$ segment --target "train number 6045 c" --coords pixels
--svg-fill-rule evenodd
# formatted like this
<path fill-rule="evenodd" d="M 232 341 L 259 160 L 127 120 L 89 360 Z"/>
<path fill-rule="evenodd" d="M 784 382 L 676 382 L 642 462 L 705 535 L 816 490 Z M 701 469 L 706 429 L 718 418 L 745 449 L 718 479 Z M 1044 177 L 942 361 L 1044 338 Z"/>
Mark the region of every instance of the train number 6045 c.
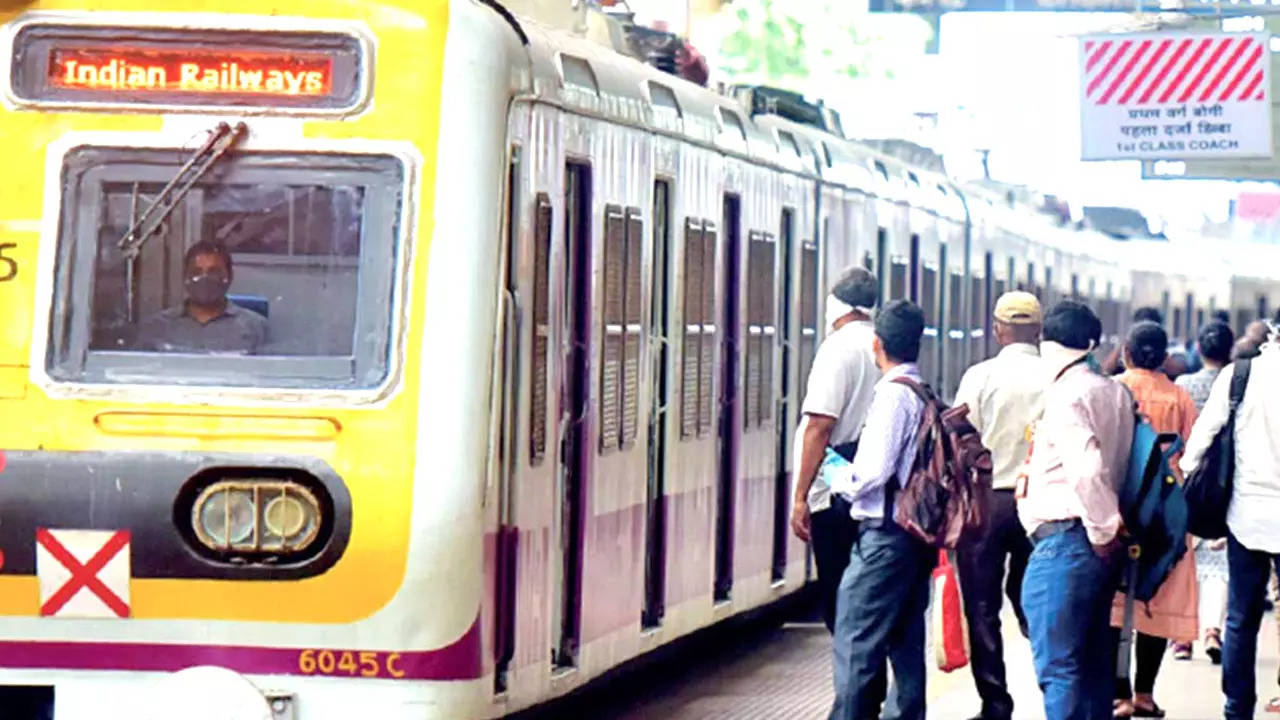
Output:
<path fill-rule="evenodd" d="M 307 675 L 318 675 L 404 678 L 405 672 L 399 667 L 400 653 L 395 652 L 385 653 L 370 651 L 338 651 L 307 649 L 299 653 L 298 660 L 298 668 L 301 673 Z"/>

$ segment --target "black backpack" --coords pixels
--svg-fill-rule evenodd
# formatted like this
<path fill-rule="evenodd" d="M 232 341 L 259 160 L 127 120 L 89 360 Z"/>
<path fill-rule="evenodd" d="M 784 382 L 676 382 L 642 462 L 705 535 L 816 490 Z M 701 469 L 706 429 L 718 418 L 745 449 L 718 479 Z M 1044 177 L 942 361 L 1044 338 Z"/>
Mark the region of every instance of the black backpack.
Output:
<path fill-rule="evenodd" d="M 1230 407 L 1227 421 L 1218 432 L 1196 469 L 1186 477 L 1184 488 L 1188 510 L 1188 531 L 1199 538 L 1218 539 L 1226 536 L 1228 531 L 1226 519 L 1232 495 L 1235 466 L 1234 433 L 1236 413 L 1247 386 L 1251 363 L 1250 359 L 1240 359 L 1234 364 L 1230 387 Z"/>

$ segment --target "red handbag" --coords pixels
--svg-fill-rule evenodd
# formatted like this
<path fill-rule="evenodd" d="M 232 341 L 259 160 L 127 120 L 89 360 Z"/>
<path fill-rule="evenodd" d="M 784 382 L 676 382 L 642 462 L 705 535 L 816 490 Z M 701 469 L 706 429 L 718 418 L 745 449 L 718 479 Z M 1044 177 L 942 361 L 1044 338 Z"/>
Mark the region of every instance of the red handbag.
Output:
<path fill-rule="evenodd" d="M 933 573 L 932 632 L 937 663 L 940 670 L 950 672 L 966 666 L 969 662 L 969 635 L 958 575 L 947 551 L 939 551 L 939 562 Z"/>

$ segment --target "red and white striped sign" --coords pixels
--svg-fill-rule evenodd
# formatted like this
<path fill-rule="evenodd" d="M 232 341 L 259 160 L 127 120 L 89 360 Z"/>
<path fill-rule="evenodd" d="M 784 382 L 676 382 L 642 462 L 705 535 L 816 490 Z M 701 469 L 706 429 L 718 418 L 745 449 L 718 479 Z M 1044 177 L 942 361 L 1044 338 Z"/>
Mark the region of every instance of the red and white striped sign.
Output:
<path fill-rule="evenodd" d="M 1080 44 L 1083 159 L 1163 159 L 1205 157 L 1268 157 L 1272 154 L 1270 113 L 1269 38 L 1266 34 L 1219 33 L 1209 34 L 1160 33 L 1085 37 Z"/>

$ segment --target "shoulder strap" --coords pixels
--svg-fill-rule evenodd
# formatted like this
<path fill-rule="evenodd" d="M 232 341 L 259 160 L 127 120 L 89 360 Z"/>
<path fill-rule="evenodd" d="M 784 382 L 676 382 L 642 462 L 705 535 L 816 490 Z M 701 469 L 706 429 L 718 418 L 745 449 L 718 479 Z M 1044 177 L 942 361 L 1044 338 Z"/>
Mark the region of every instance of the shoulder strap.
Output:
<path fill-rule="evenodd" d="M 1055 382 L 1065 374 L 1072 368 L 1083 363 L 1087 363 L 1090 354 L 1086 354 L 1066 365 L 1055 375 L 1053 382 Z"/>
<path fill-rule="evenodd" d="M 1234 416 L 1239 404 L 1242 400 L 1247 386 L 1251 368 L 1251 359 L 1238 359 L 1234 365 L 1232 378 L 1230 386 L 1230 415 Z"/>
<path fill-rule="evenodd" d="M 891 382 L 909 387 L 926 405 L 930 404 L 935 399 L 932 393 L 928 387 L 906 376 L 899 376 L 892 379 Z"/>

